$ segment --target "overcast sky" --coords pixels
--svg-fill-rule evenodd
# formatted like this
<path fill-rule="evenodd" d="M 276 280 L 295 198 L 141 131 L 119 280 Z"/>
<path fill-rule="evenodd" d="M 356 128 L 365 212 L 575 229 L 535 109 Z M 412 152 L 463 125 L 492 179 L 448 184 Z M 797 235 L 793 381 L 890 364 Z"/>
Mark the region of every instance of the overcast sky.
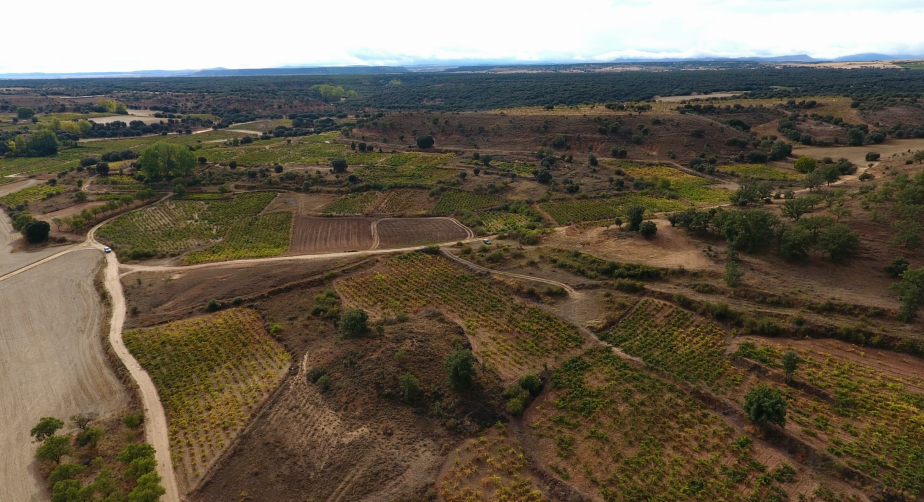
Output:
<path fill-rule="evenodd" d="M 398 65 L 464 59 L 507 59 L 525 61 L 605 61 L 621 57 L 761 56 L 806 54 L 823 59 L 855 53 L 924 54 L 924 0 L 531 0 L 527 1 L 491 0 L 354 0 L 350 2 L 307 0 L 238 1 L 162 0 L 155 2 L 127 2 L 123 0 L 57 0 L 29 1 L 9 0 L 2 8 L 4 49 L 0 58 L 0 73 L 122 71 L 159 69 L 254 68 L 300 65 Z"/>

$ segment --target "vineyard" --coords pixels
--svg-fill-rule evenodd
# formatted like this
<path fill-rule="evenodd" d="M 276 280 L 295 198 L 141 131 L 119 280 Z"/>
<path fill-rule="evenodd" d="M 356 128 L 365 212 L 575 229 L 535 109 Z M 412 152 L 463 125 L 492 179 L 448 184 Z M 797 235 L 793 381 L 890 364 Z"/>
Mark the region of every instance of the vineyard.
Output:
<path fill-rule="evenodd" d="M 475 211 L 489 208 L 501 205 L 505 202 L 504 198 L 500 196 L 479 194 L 454 190 L 443 193 L 432 212 L 437 215 L 447 215 L 460 213 L 466 211 Z"/>
<path fill-rule="evenodd" d="M 98 235 L 117 248 L 127 248 L 134 252 L 147 254 L 176 253 L 217 241 L 225 237 L 231 227 L 237 223 L 255 218 L 276 194 L 265 192 L 253 192 L 239 195 L 232 199 L 208 200 L 171 200 L 119 216 L 99 229 Z"/>
<path fill-rule="evenodd" d="M 201 251 L 194 251 L 184 258 L 184 264 L 193 264 L 216 261 L 250 258 L 260 258 L 280 255 L 288 249 L 291 240 L 292 214 L 287 212 L 280 212 L 268 214 L 246 219 L 234 224 L 230 228 L 226 237 L 221 241 Z"/>
<path fill-rule="evenodd" d="M 764 164 L 731 164 L 718 166 L 717 170 L 721 172 L 727 173 L 746 178 L 765 180 L 782 181 L 794 181 L 801 180 L 805 175 L 796 171 L 768 165 Z"/>
<path fill-rule="evenodd" d="M 599 491 L 600 497 L 607 501 L 630 501 L 723 500 L 727 501 L 784 500 L 788 498 L 784 488 L 797 473 L 790 465 L 768 466 L 757 460 L 752 441 L 746 436 L 738 436 L 722 417 L 705 409 L 685 392 L 628 364 L 608 350 L 599 348 L 566 362 L 554 372 L 551 381 L 552 391 L 536 403 L 526 418 L 527 430 L 538 437 L 541 449 L 548 452 L 549 465 L 543 466 L 568 482 Z"/>
<path fill-rule="evenodd" d="M 782 352 L 793 349 L 801 360 L 795 379 L 821 390 L 829 398 L 825 399 L 813 394 L 794 391 L 788 413 L 790 423 L 786 426 L 808 442 L 821 441 L 827 451 L 848 465 L 880 481 L 890 488 L 917 494 L 924 492 L 924 383 L 920 378 L 898 378 L 884 374 L 871 366 L 831 355 L 820 351 L 795 349 L 777 344 L 760 343 L 753 347 L 742 346 L 741 354 L 765 362 L 768 366 L 782 368 Z M 862 358 L 862 352 L 855 349 Z"/>
<path fill-rule="evenodd" d="M 524 226 L 530 222 L 530 219 L 525 215 L 518 213 L 503 211 L 487 211 L 476 214 L 480 220 L 482 225 L 487 232 L 491 233 L 514 230 Z"/>
<path fill-rule="evenodd" d="M 357 176 L 364 182 L 384 185 L 429 187 L 438 181 L 452 176 L 456 172 L 453 170 L 434 167 L 423 167 L 398 165 L 399 166 L 372 166 L 364 167 L 356 172 Z"/>
<path fill-rule="evenodd" d="M 375 212 L 389 214 L 425 214 L 431 211 L 435 205 L 435 201 L 429 197 L 427 192 L 423 190 L 413 189 L 397 189 L 388 191 L 375 209 Z"/>
<path fill-rule="evenodd" d="M 364 214 L 370 211 L 377 206 L 383 195 L 382 192 L 371 191 L 346 195 L 336 200 L 323 210 L 323 214 Z"/>
<path fill-rule="evenodd" d="M 125 175 L 113 174 L 108 176 L 100 176 L 92 182 L 96 185 L 108 186 L 120 189 L 129 188 L 138 188 L 142 186 L 142 184 L 131 176 Z"/>
<path fill-rule="evenodd" d="M 559 360 L 582 346 L 585 340 L 575 328 L 538 308 L 525 305 L 505 290 L 458 268 L 441 256 L 415 252 L 393 258 L 380 270 L 357 275 L 338 283 L 338 291 L 351 303 L 364 308 L 385 313 L 411 312 L 426 307 L 441 308 L 464 325 L 476 353 L 483 362 L 493 367 L 505 378 L 515 378 L 526 372 L 541 369 L 543 364 Z"/>
<path fill-rule="evenodd" d="M 150 375 L 158 391 L 168 417 L 171 451 L 177 470 L 189 486 L 202 475 L 207 467 L 243 429 L 252 413 L 280 382 L 288 366 L 290 357 L 265 331 L 259 313 L 246 309 L 233 309 L 215 315 L 176 322 L 148 329 L 128 331 L 124 335 L 126 346 Z"/>
<path fill-rule="evenodd" d="M 728 201 L 729 192 L 724 190 L 711 188 L 712 181 L 707 179 L 685 173 L 675 168 L 662 165 L 643 165 L 624 162 L 620 164 L 626 174 L 638 179 L 642 179 L 653 183 L 657 186 L 664 181 L 669 182 L 669 189 L 693 203 L 719 203 Z"/>
<path fill-rule="evenodd" d="M 625 217 L 626 211 L 629 207 L 637 205 L 645 207 L 648 213 L 681 211 L 690 207 L 690 205 L 678 200 L 650 197 L 638 195 L 628 195 L 620 197 L 592 199 L 574 199 L 541 203 L 540 207 L 545 211 L 560 225 L 565 225 L 571 222 L 607 224 L 616 217 Z"/>
<path fill-rule="evenodd" d="M 446 502 L 463 502 L 489 500 L 500 502 L 546 502 L 550 499 L 537 488 L 529 473 L 530 468 L 519 442 L 509 436 L 505 425 L 500 424 L 483 436 L 470 440 L 457 450 L 458 456 L 452 466 L 439 482 L 439 493 Z"/>
<path fill-rule="evenodd" d="M 42 184 L 23 189 L 0 198 L 0 203 L 9 207 L 15 207 L 21 204 L 27 204 L 38 201 L 43 200 L 58 194 L 64 193 L 65 189 L 61 187 Z"/>
<path fill-rule="evenodd" d="M 728 376 L 733 368 L 725 357 L 725 331 L 716 324 L 686 311 L 656 300 L 644 299 L 601 339 L 621 348 L 628 354 L 642 358 L 649 366 L 691 383 L 704 383 L 713 387 Z M 730 377 L 724 383 L 736 382 L 736 378 Z"/>
<path fill-rule="evenodd" d="M 389 155 L 383 162 L 385 165 L 397 167 L 400 166 L 416 166 L 421 169 L 432 168 L 445 164 L 451 160 L 455 155 L 454 153 L 437 154 L 420 152 L 402 152 Z M 446 174 L 440 176 L 451 176 L 453 171 L 445 171 Z"/>

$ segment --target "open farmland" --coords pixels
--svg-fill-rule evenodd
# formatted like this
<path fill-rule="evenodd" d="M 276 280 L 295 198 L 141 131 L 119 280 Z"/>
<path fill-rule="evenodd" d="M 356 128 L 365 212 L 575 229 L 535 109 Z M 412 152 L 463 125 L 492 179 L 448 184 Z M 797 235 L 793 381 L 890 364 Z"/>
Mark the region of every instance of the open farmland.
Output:
<path fill-rule="evenodd" d="M 138 257 L 184 252 L 196 247 L 213 243 L 229 237 L 228 232 L 233 227 L 239 229 L 234 239 L 239 242 L 242 236 L 246 241 L 246 232 L 255 228 L 252 224 L 237 222 L 255 218 L 274 197 L 272 192 L 245 193 L 229 199 L 195 200 L 168 200 L 118 217 L 100 228 L 98 235 L 117 248 L 124 248 Z M 223 253 L 233 243 L 219 249 Z"/>
<path fill-rule="evenodd" d="M 67 417 L 79 413 L 95 412 L 106 418 L 124 412 L 129 402 L 128 393 L 109 366 L 100 334 L 103 310 L 99 295 L 93 288 L 93 279 L 100 261 L 100 252 L 82 249 L 0 281 L 0 342 L 3 348 L 0 358 L 0 416 L 4 425 L 0 434 L 0 476 L 3 480 L 2 499 L 12 501 L 47 501 L 45 483 L 35 475 L 36 461 L 33 457 L 37 445 L 30 442 L 29 431 L 43 416 Z M 36 287 L 42 285 L 42 308 L 35 308 Z M 9 255 L 1 254 L 0 263 Z"/>
<path fill-rule="evenodd" d="M 339 282 L 337 287 L 352 305 L 371 309 L 381 315 L 416 311 L 426 306 L 440 306 L 465 326 L 475 353 L 482 361 L 507 380 L 512 380 L 527 372 L 540 370 L 542 363 L 550 364 L 561 359 L 584 345 L 586 341 L 579 331 L 538 307 L 523 304 L 505 290 L 457 267 L 441 256 L 414 252 L 393 258 L 380 270 L 364 273 Z"/>
<path fill-rule="evenodd" d="M 15 207 L 19 205 L 43 200 L 58 194 L 62 193 L 66 190 L 61 187 L 46 185 L 43 184 L 34 186 L 0 197 L 0 203 L 9 207 Z"/>
<path fill-rule="evenodd" d="M 171 452 L 177 469 L 186 485 L 192 486 L 241 431 L 254 411 L 277 386 L 288 367 L 290 357 L 265 331 L 259 313 L 246 309 L 235 309 L 205 317 L 176 322 L 148 329 L 129 331 L 124 334 L 126 345 L 142 366 L 150 373 L 164 404 L 169 424 Z"/>
<path fill-rule="evenodd" d="M 323 212 L 326 214 L 347 215 L 356 215 L 365 214 L 372 211 L 377 205 L 383 196 L 382 192 L 372 191 L 364 192 L 346 195 L 338 199 L 326 207 Z"/>
<path fill-rule="evenodd" d="M 347 217 L 315 217 L 298 215 L 295 219 L 291 252 L 295 254 L 306 254 L 328 252 L 336 252 L 368 249 L 372 247 L 374 240 L 372 230 L 373 219 L 369 218 Z"/>
<path fill-rule="evenodd" d="M 424 190 L 414 189 L 396 189 L 394 190 L 389 190 L 375 209 L 376 214 L 377 213 L 412 216 L 419 215 L 424 215 L 430 212 L 436 204 L 435 200 L 429 197 L 428 193 Z"/>
<path fill-rule="evenodd" d="M 642 165 L 622 162 L 617 164 L 627 174 L 637 179 L 650 182 L 657 186 L 666 180 L 668 184 L 667 188 L 692 203 L 705 203 L 714 204 L 726 202 L 730 193 L 728 191 L 711 187 L 714 182 L 708 179 L 688 174 L 670 166 L 654 165 Z"/>
<path fill-rule="evenodd" d="M 377 248 L 397 248 L 417 246 L 463 240 L 473 236 L 468 229 L 452 220 L 445 218 L 390 218 L 377 221 L 375 225 L 375 232 L 377 239 Z"/>
<path fill-rule="evenodd" d="M 184 263 L 192 264 L 216 261 L 277 256 L 285 252 L 289 247 L 291 239 L 292 225 L 293 218 L 291 213 L 283 212 L 261 215 L 232 224 L 229 228 L 227 235 L 219 242 L 200 251 L 194 251 L 184 258 Z"/>
<path fill-rule="evenodd" d="M 716 167 L 717 171 L 727 173 L 747 179 L 751 179 L 781 181 L 793 181 L 803 179 L 805 176 L 797 171 L 764 164 L 727 164 Z"/>

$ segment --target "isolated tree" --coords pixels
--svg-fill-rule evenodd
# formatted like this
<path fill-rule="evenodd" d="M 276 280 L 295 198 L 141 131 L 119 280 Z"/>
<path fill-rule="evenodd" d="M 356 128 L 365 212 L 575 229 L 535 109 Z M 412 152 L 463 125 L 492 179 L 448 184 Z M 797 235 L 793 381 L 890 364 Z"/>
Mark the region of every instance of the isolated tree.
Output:
<path fill-rule="evenodd" d="M 95 167 L 96 173 L 102 176 L 108 176 L 110 171 L 110 165 L 106 162 L 99 162 Z"/>
<path fill-rule="evenodd" d="M 399 383 L 401 388 L 402 396 L 405 401 L 412 402 L 416 401 L 421 396 L 421 387 L 418 379 L 412 373 L 404 373 L 399 379 Z"/>
<path fill-rule="evenodd" d="M 454 389 L 459 390 L 465 389 L 471 386 L 475 376 L 475 364 L 477 360 L 469 350 L 459 347 L 447 358 L 444 365 L 447 372 L 449 385 Z"/>
<path fill-rule="evenodd" d="M 29 107 L 17 107 L 17 118 L 21 120 L 25 120 L 30 119 L 35 115 L 34 109 Z"/>
<path fill-rule="evenodd" d="M 69 437 L 52 435 L 44 440 L 41 445 L 37 450 L 35 456 L 41 459 L 54 461 L 56 464 L 60 464 L 61 458 L 72 453 L 72 450 L 70 446 L 71 440 Z"/>
<path fill-rule="evenodd" d="M 900 320 L 908 322 L 915 318 L 921 304 L 924 303 L 924 266 L 916 269 L 908 268 L 901 274 L 901 282 L 891 284 L 889 288 L 898 293 L 898 298 L 903 304 L 898 316 Z"/>
<path fill-rule="evenodd" d="M 639 234 L 644 238 L 650 238 L 656 235 L 657 231 L 657 226 L 654 222 L 650 221 L 643 221 L 639 227 Z"/>
<path fill-rule="evenodd" d="M 775 424 L 781 427 L 785 426 L 787 405 L 785 400 L 781 391 L 770 387 L 764 384 L 759 384 L 745 395 L 744 409 L 749 419 L 754 423 L 762 428 L 766 428 L 771 424 Z"/>
<path fill-rule="evenodd" d="M 364 335 L 368 330 L 367 321 L 369 316 L 363 309 L 353 309 L 343 313 L 340 320 L 339 331 L 344 338 L 354 338 Z"/>
<path fill-rule="evenodd" d="M 596 166 L 598 165 L 598 161 L 597 157 L 593 154 L 588 155 L 588 162 L 590 166 Z"/>
<path fill-rule="evenodd" d="M 782 363 L 786 381 L 791 383 L 798 366 L 801 361 L 795 351 L 789 350 L 782 355 Z"/>
<path fill-rule="evenodd" d="M 22 229 L 22 233 L 26 238 L 27 241 L 34 244 L 43 242 L 47 240 L 50 232 L 50 224 L 45 221 L 37 220 L 39 221 L 32 221 L 24 225 Z"/>
<path fill-rule="evenodd" d="M 63 421 L 53 417 L 42 417 L 36 426 L 31 429 L 30 434 L 35 440 L 37 442 L 43 441 L 47 438 L 52 436 L 60 429 L 64 426 Z"/>
<path fill-rule="evenodd" d="M 482 155 L 480 159 L 482 163 L 485 167 L 490 167 L 490 163 L 492 162 L 493 158 L 491 155 Z"/>
<path fill-rule="evenodd" d="M 202 165 L 207 163 L 207 158 L 203 156 L 199 156 L 197 159 L 198 164 Z"/>
<path fill-rule="evenodd" d="M 416 138 L 416 143 L 420 149 L 427 149 L 431 148 L 434 144 L 434 138 L 430 135 L 424 135 Z"/>
<path fill-rule="evenodd" d="M 461 180 L 465 180 L 467 176 L 467 172 L 465 171 L 460 171 L 458 175 Z"/>
<path fill-rule="evenodd" d="M 168 180 L 178 177 L 189 176 L 196 164 L 196 157 L 187 147 L 169 143 L 160 142 L 145 148 L 141 153 L 138 160 L 140 170 L 147 180 L 153 181 Z"/>
<path fill-rule="evenodd" d="M 644 218 L 645 208 L 642 206 L 632 206 L 627 209 L 627 217 L 628 227 L 630 231 L 638 231 L 641 225 Z"/>
<path fill-rule="evenodd" d="M 803 156 L 796 160 L 795 165 L 794 164 L 795 169 L 801 173 L 808 173 L 812 171 L 816 168 L 816 160 L 813 158 L 807 156 Z"/>
<path fill-rule="evenodd" d="M 723 277 L 726 284 L 730 287 L 736 287 L 740 285 L 744 272 L 740 265 L 736 262 L 732 261 L 726 264 L 725 272 Z"/>
<path fill-rule="evenodd" d="M 331 165 L 334 173 L 341 173 L 346 172 L 348 165 L 346 160 L 342 158 L 336 158 L 331 160 Z"/>
<path fill-rule="evenodd" d="M 792 145 L 786 143 L 782 141 L 776 141 L 771 147 L 769 158 L 771 160 L 783 160 L 791 154 L 792 150 Z"/>
<path fill-rule="evenodd" d="M 869 162 L 879 161 L 881 154 L 877 152 L 868 152 L 865 156 L 865 160 Z"/>

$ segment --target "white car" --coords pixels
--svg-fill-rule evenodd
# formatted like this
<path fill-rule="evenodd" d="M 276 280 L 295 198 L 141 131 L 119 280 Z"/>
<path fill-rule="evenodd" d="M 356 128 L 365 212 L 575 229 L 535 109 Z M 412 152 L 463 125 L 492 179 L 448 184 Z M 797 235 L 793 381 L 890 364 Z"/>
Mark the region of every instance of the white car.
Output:
<path fill-rule="evenodd" d="M 484 244 L 490 245 L 491 243 L 490 239 L 483 239 Z"/>
<path fill-rule="evenodd" d="M 106 253 L 110 253 L 112 251 L 110 247 L 106 246 L 103 249 L 105 254 Z"/>

